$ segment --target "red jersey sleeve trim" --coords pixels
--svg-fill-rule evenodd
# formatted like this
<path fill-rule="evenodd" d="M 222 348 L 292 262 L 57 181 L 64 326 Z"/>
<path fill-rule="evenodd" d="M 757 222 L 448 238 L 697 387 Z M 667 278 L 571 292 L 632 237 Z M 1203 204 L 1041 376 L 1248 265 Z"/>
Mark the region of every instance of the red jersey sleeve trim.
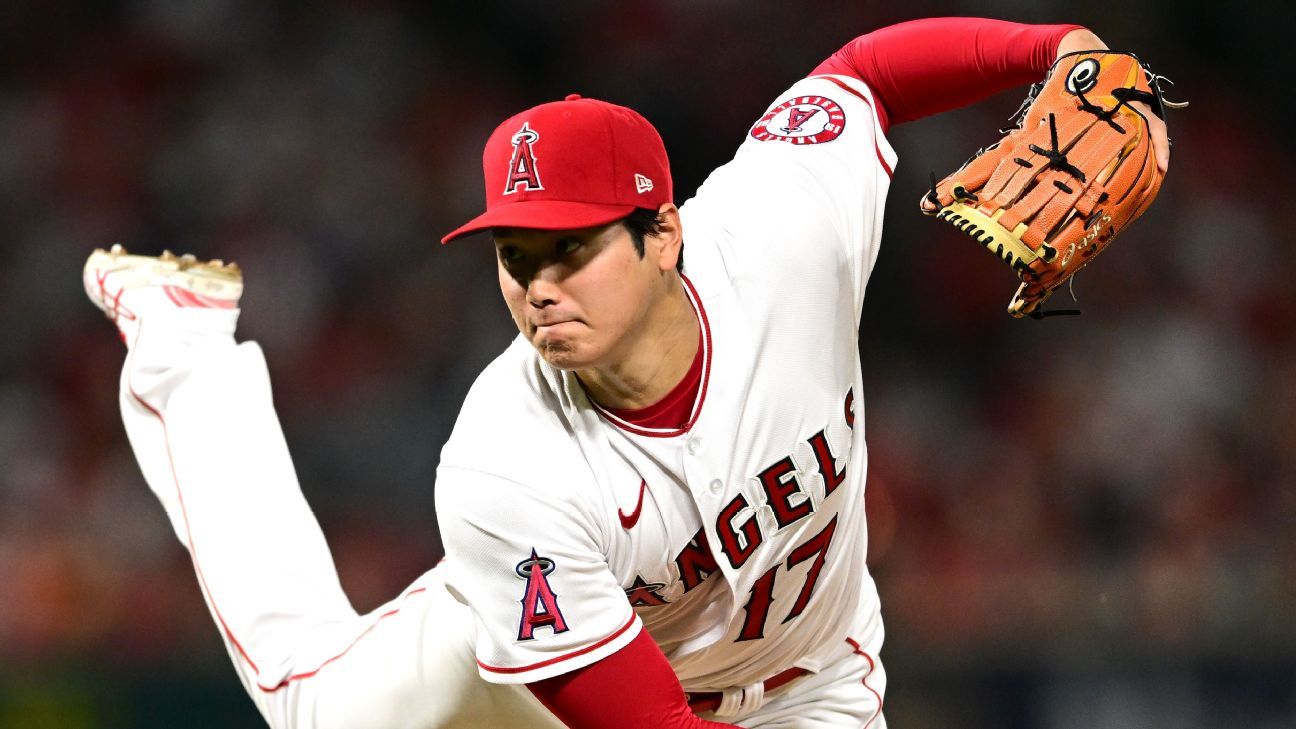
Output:
<path fill-rule="evenodd" d="M 507 675 L 511 675 L 547 667 L 590 653 L 612 642 L 632 627 L 637 619 L 637 614 L 632 614 L 630 620 L 620 628 L 601 640 L 577 650 L 546 660 L 520 667 L 502 667 L 489 665 L 478 659 L 477 663 L 480 668 L 489 672 Z"/>
<path fill-rule="evenodd" d="M 884 118 L 877 105 L 873 104 L 868 97 L 838 78 L 829 75 L 825 76 L 815 76 L 810 78 L 823 78 L 860 99 L 866 104 L 877 114 L 880 128 L 885 129 Z M 874 133 L 874 145 L 877 158 L 888 176 L 893 178 L 893 169 L 887 160 L 878 141 L 878 134 Z"/>

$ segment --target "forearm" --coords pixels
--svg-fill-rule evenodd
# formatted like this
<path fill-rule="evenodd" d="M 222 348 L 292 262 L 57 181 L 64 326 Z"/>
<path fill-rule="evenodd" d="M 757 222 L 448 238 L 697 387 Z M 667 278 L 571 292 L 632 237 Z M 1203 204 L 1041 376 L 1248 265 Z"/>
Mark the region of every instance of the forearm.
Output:
<path fill-rule="evenodd" d="M 600 729 L 611 724 L 621 729 L 722 729 L 733 725 L 707 721 L 696 716 L 685 700 L 685 695 L 670 664 L 645 630 L 621 650 L 595 663 L 562 675 L 526 685 L 533 694 L 571 729 Z M 610 711 L 615 721 L 609 722 Z"/>
<path fill-rule="evenodd" d="M 1082 45 L 1097 37 L 1077 25 L 1031 25 L 976 18 L 931 18 L 889 26 L 854 39 L 814 70 L 813 74 L 843 74 L 860 78 L 871 88 L 879 104 L 884 126 L 897 124 L 970 104 L 1004 90 L 1037 81 L 1055 60 L 1065 43 Z"/>

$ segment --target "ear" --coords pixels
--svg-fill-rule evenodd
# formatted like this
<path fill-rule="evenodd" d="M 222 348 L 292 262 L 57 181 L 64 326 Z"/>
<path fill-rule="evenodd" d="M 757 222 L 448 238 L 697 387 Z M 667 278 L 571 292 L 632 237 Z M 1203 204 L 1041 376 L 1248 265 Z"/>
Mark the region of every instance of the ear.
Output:
<path fill-rule="evenodd" d="M 658 216 L 662 223 L 658 234 L 650 237 L 646 242 L 660 270 L 664 272 L 672 272 L 676 270 L 676 265 L 682 249 L 682 233 L 681 222 L 678 208 L 672 202 L 663 204 L 658 210 Z"/>

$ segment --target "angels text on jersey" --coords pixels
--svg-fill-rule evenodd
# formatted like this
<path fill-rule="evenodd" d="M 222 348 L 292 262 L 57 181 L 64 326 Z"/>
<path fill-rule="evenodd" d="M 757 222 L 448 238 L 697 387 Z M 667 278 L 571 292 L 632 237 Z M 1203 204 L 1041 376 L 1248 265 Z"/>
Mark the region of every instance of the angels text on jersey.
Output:
<path fill-rule="evenodd" d="M 790 453 L 774 461 L 752 477 L 764 499 L 754 504 L 740 491 L 721 510 L 714 524 L 722 555 L 733 570 L 740 569 L 768 537 L 757 519 L 757 508 L 766 507 L 773 516 L 776 532 L 788 528 L 817 512 Z M 757 579 L 745 604 L 746 617 L 736 642 L 762 638 L 773 607 L 775 586 L 780 574 L 806 562 L 810 565 L 796 597 L 780 621 L 787 624 L 801 615 L 813 596 L 838 522 L 835 515 L 822 529 L 793 548 L 785 561 L 779 562 Z M 672 582 L 648 581 L 642 573 L 636 573 L 630 586 L 624 589 L 631 606 L 637 609 L 667 606 L 699 586 L 720 567 L 702 528 L 677 551 L 668 568 Z M 539 627 L 549 628 L 554 636 L 569 629 L 559 606 L 559 597 L 548 584 L 547 575 L 561 567 L 554 560 L 538 555 L 533 547 L 530 557 L 517 565 L 517 575 L 526 580 L 519 623 L 518 641 L 533 640 Z M 820 509 L 845 480 L 849 453 L 834 453 L 827 439 L 827 425 L 807 439 L 824 486 Z M 848 429 L 854 428 L 854 394 L 851 388 L 843 400 L 842 417 Z M 643 482 L 638 503 L 633 513 L 634 520 L 618 512 L 623 528 L 632 530 L 643 503 Z"/>

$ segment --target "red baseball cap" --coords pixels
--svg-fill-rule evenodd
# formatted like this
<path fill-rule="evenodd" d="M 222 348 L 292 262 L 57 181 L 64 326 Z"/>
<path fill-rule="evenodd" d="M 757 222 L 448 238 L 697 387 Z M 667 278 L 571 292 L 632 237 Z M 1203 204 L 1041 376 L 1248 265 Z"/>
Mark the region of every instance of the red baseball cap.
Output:
<path fill-rule="evenodd" d="M 673 199 L 668 159 L 660 135 L 644 117 L 628 108 L 571 94 L 562 101 L 543 104 L 511 117 L 493 131 L 482 154 L 487 210 L 441 239 L 443 244 L 460 237 L 496 226 L 551 230 L 591 227 L 611 223 L 640 208 L 656 209 Z"/>

